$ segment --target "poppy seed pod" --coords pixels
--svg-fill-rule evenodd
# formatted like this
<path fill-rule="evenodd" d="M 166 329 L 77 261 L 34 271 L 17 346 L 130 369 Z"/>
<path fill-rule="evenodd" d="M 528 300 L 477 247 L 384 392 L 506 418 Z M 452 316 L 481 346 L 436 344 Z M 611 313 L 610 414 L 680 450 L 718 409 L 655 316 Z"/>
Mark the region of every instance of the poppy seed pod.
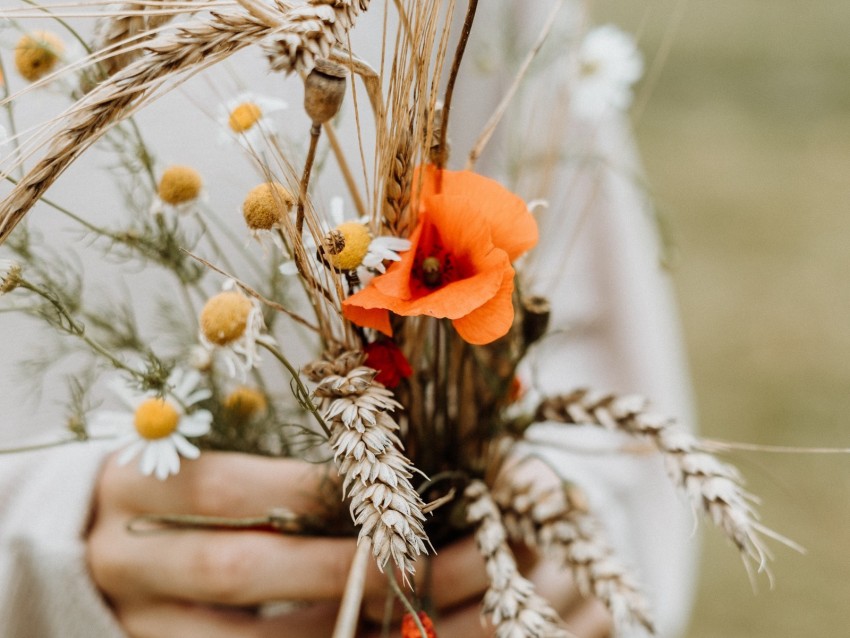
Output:
<path fill-rule="evenodd" d="M 345 94 L 347 71 L 345 67 L 325 59 L 318 59 L 314 68 L 305 79 L 305 89 L 304 106 L 307 113 L 315 125 L 320 125 L 328 121 L 336 115 L 340 108 Z"/>
<path fill-rule="evenodd" d="M 527 347 L 539 340 L 546 332 L 548 328 L 551 314 L 551 305 L 547 298 L 539 296 L 531 296 L 523 299 L 521 302 L 524 313 L 522 323 L 522 327 L 523 341 Z"/>

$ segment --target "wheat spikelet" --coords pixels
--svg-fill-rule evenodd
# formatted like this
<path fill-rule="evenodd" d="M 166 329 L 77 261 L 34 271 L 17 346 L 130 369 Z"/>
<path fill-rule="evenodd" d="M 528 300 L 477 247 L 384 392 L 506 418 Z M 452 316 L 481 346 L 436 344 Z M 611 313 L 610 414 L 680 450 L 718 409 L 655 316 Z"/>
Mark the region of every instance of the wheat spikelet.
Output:
<path fill-rule="evenodd" d="M 368 0 L 337 0 L 332 7 L 321 0 L 314 0 L 310 4 L 293 7 L 279 4 L 280 18 L 278 26 L 269 26 L 268 22 L 244 13 L 212 13 L 199 22 L 180 26 L 175 32 L 155 38 L 146 48 L 147 53 L 99 85 L 62 115 L 64 126 L 53 138 L 45 156 L 20 181 L 0 204 L 0 243 L 2 243 L 39 198 L 64 170 L 110 127 L 123 119 L 175 74 L 194 72 L 217 63 L 234 53 L 265 38 L 277 38 L 288 44 L 278 57 L 279 68 L 289 71 L 295 69 L 310 71 L 318 52 L 329 52 L 331 44 L 340 41 L 352 25 L 357 14 L 368 6 Z"/>
<path fill-rule="evenodd" d="M 494 489 L 493 497 L 501 510 L 505 526 L 511 539 L 541 551 L 570 568 L 580 591 L 584 596 L 595 596 L 607 606 L 618 629 L 624 630 L 640 624 L 653 634 L 654 629 L 647 610 L 646 602 L 634 580 L 619 562 L 605 540 L 601 524 L 587 510 L 583 500 L 563 486 L 539 488 L 531 481 L 520 483 L 504 481 Z"/>
<path fill-rule="evenodd" d="M 514 557 L 507 543 L 508 533 L 504 526 L 497 506 L 484 483 L 480 481 L 472 481 L 466 490 L 465 495 L 468 501 L 467 520 L 475 526 L 475 539 L 484 558 L 490 585 L 484 597 L 482 611 L 489 616 L 495 628 L 495 638 L 565 638 L 572 635 L 563 627 L 558 615 L 545 600 L 535 592 L 533 584 L 520 574 Z"/>
<path fill-rule="evenodd" d="M 410 483 L 413 465 L 400 451 L 402 445 L 396 433 L 399 427 L 389 413 L 400 406 L 393 398 L 391 392 L 373 380 L 377 371 L 361 365 L 364 356 L 359 353 L 345 353 L 334 361 L 317 363 L 306 367 L 305 372 L 310 379 L 318 383 L 315 393 L 320 411 L 332 430 L 330 442 L 343 480 L 343 492 L 351 499 L 350 508 L 353 520 L 360 528 L 359 539 L 371 538 L 373 555 L 382 570 L 391 558 L 401 571 L 404 578 L 414 573 L 413 562 L 417 556 L 427 553 L 422 499 Z"/>
<path fill-rule="evenodd" d="M 399 225 L 404 213 L 410 202 L 413 170 L 412 164 L 413 158 L 413 137 L 409 130 L 401 129 L 396 145 L 395 153 L 391 160 L 385 184 L 383 215 L 384 221 L 396 235 L 400 230 Z M 412 115 L 406 119 L 411 120 Z"/>
<path fill-rule="evenodd" d="M 755 508 L 758 500 L 743 488 L 743 480 L 736 468 L 719 460 L 704 449 L 698 438 L 676 427 L 672 419 L 647 412 L 648 402 L 640 396 L 594 395 L 584 388 L 569 394 L 546 399 L 538 406 L 536 419 L 569 423 L 598 425 L 648 439 L 664 457 L 668 473 L 674 481 L 685 493 L 694 509 L 706 515 L 738 548 L 748 572 L 752 576 L 752 562 L 772 579 L 767 563 L 773 557 L 764 543 L 764 537 L 773 538 L 798 551 L 804 551 L 801 547 L 761 524 Z"/>
<path fill-rule="evenodd" d="M 272 70 L 288 73 L 295 70 L 301 73 L 308 73 L 313 67 L 316 58 L 329 56 L 333 45 L 343 43 L 358 15 L 368 9 L 369 0 L 314 0 L 308 4 L 291 8 L 286 15 L 286 28 L 271 42 L 264 45 Z"/>

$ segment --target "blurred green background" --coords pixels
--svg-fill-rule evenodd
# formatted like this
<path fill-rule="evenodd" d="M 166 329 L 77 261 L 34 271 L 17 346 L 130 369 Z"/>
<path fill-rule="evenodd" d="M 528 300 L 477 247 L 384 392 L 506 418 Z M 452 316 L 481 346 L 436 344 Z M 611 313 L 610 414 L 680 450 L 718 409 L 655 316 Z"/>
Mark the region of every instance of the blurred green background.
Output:
<path fill-rule="evenodd" d="M 675 245 L 674 273 L 690 357 L 702 433 L 709 437 L 774 445 L 850 447 L 850 53 L 850 3 L 845 0 L 629 0 L 602 0 L 592 3 L 597 22 L 613 21 L 638 34 L 649 67 L 671 33 L 673 40 L 654 87 L 645 79 L 636 102 L 635 129 L 655 199 Z M 713 530 L 707 530 L 697 600 L 689 636 L 700 638 L 850 636 L 850 456 L 785 455 L 745 452 L 731 458 L 746 474 L 750 488 L 763 498 L 764 522 L 807 547 L 806 557 L 776 545 L 775 590 L 763 578 L 755 595 L 735 553 Z"/>

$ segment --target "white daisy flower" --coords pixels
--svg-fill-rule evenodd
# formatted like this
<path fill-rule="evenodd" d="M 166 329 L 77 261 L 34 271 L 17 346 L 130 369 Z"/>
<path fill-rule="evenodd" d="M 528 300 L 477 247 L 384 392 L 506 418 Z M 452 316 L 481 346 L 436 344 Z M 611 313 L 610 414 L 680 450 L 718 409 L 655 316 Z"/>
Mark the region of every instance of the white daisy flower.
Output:
<path fill-rule="evenodd" d="M 614 111 L 624 111 L 630 106 L 632 99 L 632 85 L 640 79 L 644 68 L 642 56 L 632 35 L 625 32 L 612 25 L 604 25 L 589 31 L 585 36 L 579 48 L 576 61 L 575 78 L 572 87 L 571 104 L 574 111 L 581 118 L 596 119 Z"/>
<path fill-rule="evenodd" d="M 275 134 L 277 129 L 269 114 L 287 109 L 287 103 L 278 99 L 247 92 L 239 95 L 235 98 L 226 102 L 219 110 L 218 120 L 222 127 L 220 138 L 223 142 L 236 141 L 246 148 L 256 148 L 263 139 Z"/>
<path fill-rule="evenodd" d="M 200 456 L 200 450 L 185 438 L 203 436 L 209 432 L 212 419 L 211 412 L 199 409 L 188 412 L 191 407 L 212 395 L 208 389 L 198 387 L 202 377 L 197 371 L 184 371 L 176 368 L 167 379 L 167 391 L 164 397 L 157 397 L 155 392 L 138 393 L 119 383 L 113 386 L 114 392 L 131 411 L 99 411 L 92 416 L 89 424 L 91 431 L 102 433 L 111 432 L 120 436 L 118 445 L 124 448 L 116 460 L 123 466 L 140 454 L 139 470 L 145 475 L 154 474 L 160 481 L 180 471 L 180 456 L 193 460 Z"/>
<path fill-rule="evenodd" d="M 258 347 L 261 343 L 274 344 L 274 339 L 266 333 L 262 312 L 259 302 L 235 289 L 235 283 L 231 281 L 225 284 L 224 290 L 207 301 L 200 315 L 200 339 L 203 346 L 222 355 L 231 377 L 238 377 L 244 381 L 248 372 L 260 363 Z"/>
<path fill-rule="evenodd" d="M 326 258 L 331 265 L 340 270 L 356 270 L 361 281 L 365 282 L 375 272 L 382 273 L 386 271 L 384 261 L 399 261 L 401 256 L 397 253 L 407 251 L 411 245 L 408 239 L 391 236 L 373 237 L 368 227 L 367 219 L 363 218 L 351 221 L 345 221 L 343 200 L 339 197 L 331 198 L 329 220 L 333 226 L 326 226 L 322 242 Z M 287 275 L 298 273 L 293 262 L 286 262 L 280 266 L 280 272 Z M 305 247 L 311 256 L 316 250 L 316 244 L 311 235 L 305 239 Z"/>

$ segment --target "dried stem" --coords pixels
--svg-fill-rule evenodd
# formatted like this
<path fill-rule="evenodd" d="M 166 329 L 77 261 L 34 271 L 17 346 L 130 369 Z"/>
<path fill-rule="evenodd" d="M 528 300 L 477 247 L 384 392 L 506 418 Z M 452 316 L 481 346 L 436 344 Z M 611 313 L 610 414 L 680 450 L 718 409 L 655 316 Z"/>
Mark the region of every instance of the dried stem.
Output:
<path fill-rule="evenodd" d="M 449 118 L 454 88 L 475 16 L 479 0 L 469 0 L 468 7 L 461 34 L 455 53 L 451 67 L 443 104 L 443 115 L 439 146 L 438 167 L 443 168 L 447 159 L 446 145 L 447 139 Z"/>

